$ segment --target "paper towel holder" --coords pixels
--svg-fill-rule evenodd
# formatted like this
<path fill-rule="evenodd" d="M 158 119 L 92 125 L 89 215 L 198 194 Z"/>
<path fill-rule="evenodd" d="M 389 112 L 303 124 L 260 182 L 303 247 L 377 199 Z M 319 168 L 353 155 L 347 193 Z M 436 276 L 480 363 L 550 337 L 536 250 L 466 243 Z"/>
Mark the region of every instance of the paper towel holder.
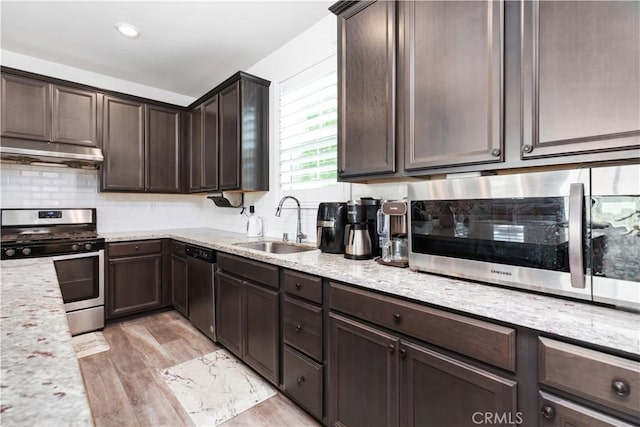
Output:
<path fill-rule="evenodd" d="M 216 192 L 214 193 L 209 193 L 207 196 L 216 206 L 221 207 L 226 207 L 237 208 L 242 207 L 243 203 L 243 192 Z"/>

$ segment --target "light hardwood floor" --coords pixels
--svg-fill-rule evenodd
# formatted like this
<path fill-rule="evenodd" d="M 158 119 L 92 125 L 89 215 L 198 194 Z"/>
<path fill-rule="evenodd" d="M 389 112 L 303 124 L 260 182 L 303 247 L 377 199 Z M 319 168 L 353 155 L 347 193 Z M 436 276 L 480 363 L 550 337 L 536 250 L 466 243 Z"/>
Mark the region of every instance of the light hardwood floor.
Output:
<path fill-rule="evenodd" d="M 174 310 L 116 323 L 108 324 L 102 332 L 111 348 L 107 351 L 79 359 L 80 365 L 96 427 L 148 426 L 191 426 L 193 423 L 160 375 L 160 371 L 211 352 L 220 348 L 199 332 L 183 317 Z M 223 426 L 320 426 L 317 422 L 280 393 L 225 422 Z"/>

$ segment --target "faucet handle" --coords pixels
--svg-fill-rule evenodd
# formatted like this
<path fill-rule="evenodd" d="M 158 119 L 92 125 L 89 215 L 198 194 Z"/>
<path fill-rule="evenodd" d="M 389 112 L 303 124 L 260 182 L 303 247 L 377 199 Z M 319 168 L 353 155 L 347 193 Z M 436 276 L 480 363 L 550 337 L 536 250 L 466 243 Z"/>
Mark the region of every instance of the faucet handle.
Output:
<path fill-rule="evenodd" d="M 282 241 L 284 242 L 288 242 L 288 233 L 284 232 L 282 236 Z"/>

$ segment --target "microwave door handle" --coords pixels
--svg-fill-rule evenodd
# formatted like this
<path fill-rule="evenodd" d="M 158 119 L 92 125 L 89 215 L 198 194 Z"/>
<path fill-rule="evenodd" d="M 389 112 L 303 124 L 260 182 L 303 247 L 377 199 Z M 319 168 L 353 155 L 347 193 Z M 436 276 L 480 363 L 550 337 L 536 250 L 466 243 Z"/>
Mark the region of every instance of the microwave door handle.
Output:
<path fill-rule="evenodd" d="M 584 192 L 584 187 L 583 183 L 572 183 L 570 186 L 569 203 L 569 266 L 571 285 L 574 288 L 585 288 L 584 260 L 583 239 L 583 228 Z"/>

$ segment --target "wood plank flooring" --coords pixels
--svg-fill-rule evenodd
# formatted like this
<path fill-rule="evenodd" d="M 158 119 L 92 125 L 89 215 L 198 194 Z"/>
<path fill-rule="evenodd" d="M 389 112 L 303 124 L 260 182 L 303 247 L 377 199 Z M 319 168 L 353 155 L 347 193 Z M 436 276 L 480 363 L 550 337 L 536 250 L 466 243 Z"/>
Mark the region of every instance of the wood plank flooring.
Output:
<path fill-rule="evenodd" d="M 95 423 L 97 427 L 148 426 L 193 426 L 192 421 L 161 377 L 160 371 L 214 351 L 220 348 L 199 332 L 183 317 L 175 311 L 168 311 L 117 323 L 108 324 L 102 333 L 110 346 L 110 350 L 79 359 L 81 369 Z M 251 426 L 320 426 L 317 422 L 280 393 L 273 397 L 234 417 L 223 424 L 228 427 Z"/>

